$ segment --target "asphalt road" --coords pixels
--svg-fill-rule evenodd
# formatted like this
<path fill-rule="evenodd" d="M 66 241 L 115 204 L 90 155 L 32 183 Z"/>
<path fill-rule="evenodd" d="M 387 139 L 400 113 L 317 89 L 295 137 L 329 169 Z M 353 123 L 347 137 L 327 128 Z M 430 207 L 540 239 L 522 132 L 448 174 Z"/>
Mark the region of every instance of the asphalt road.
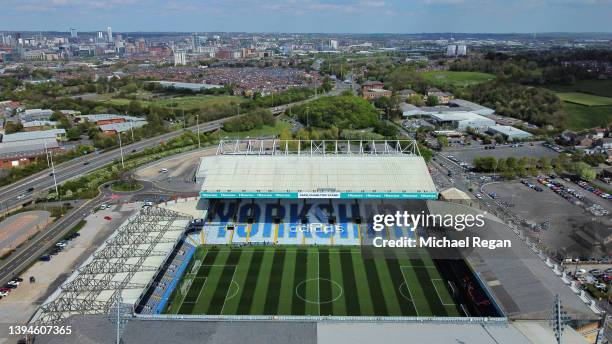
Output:
<path fill-rule="evenodd" d="M 5 211 L 11 209 L 20 204 L 26 203 L 32 200 L 34 194 L 53 187 L 54 183 L 53 177 L 51 174 L 51 169 L 47 169 L 7 186 L 0 188 L 0 211 Z M 59 164 L 55 166 L 55 176 L 58 184 L 83 175 L 109 164 L 116 160 L 120 160 L 120 150 L 119 148 L 98 154 L 91 154 Z M 123 147 L 124 156 L 132 153 L 139 152 L 147 148 L 157 146 L 160 142 L 169 140 L 182 134 L 183 130 L 178 130 L 169 133 L 136 142 Z M 213 131 L 219 129 L 224 121 L 228 120 L 229 118 L 204 123 L 199 125 L 201 133 Z M 193 131 L 197 131 L 197 127 L 193 126 L 186 129 Z M 28 192 L 29 188 L 33 188 L 33 192 Z"/>
<path fill-rule="evenodd" d="M 0 286 L 12 278 L 37 259 L 52 246 L 75 225 L 89 214 L 92 210 L 108 200 L 110 196 L 110 190 L 102 186 L 100 195 L 86 202 L 49 226 L 45 231 L 21 246 L 13 253 L 0 261 Z M 37 192 L 53 187 L 54 179 L 49 168 L 10 185 L 0 188 L 0 211 L 11 209 L 16 206 L 31 201 Z M 58 184 L 88 173 L 120 159 L 120 148 L 98 154 L 92 154 L 59 164 L 55 166 L 55 177 Z M 146 139 L 124 146 L 123 151 L 124 155 L 141 151 L 147 148 L 156 146 L 163 141 L 167 141 L 182 134 L 183 130 L 178 130 L 169 133 Z M 162 195 L 170 197 L 180 193 L 160 189 L 146 181 L 144 189 L 131 195 L 131 199 L 155 199 Z M 222 123 L 234 117 L 229 117 L 223 119 L 202 123 L 198 126 L 194 126 L 184 129 L 202 133 L 221 129 Z M 307 100 L 271 108 L 273 114 L 281 114 L 290 106 L 310 101 L 317 98 L 311 98 Z M 329 94 L 339 93 L 341 90 L 334 89 Z M 33 188 L 33 192 L 28 192 L 29 188 Z"/>
<path fill-rule="evenodd" d="M 25 243 L 9 256 L 0 261 L 0 286 L 2 285 L 40 257 L 44 252 L 52 246 L 66 233 L 95 208 L 101 204 L 106 197 L 102 194 L 97 197 L 83 204 L 63 217 L 56 221 L 45 230 L 35 237 L 37 240 L 30 240 Z"/>
<path fill-rule="evenodd" d="M 26 242 L 10 255 L 0 261 L 0 286 L 4 285 L 7 281 L 14 277 L 25 268 L 35 261 L 57 242 L 72 228 L 80 221 L 87 217 L 94 209 L 104 203 L 111 202 L 111 196 L 113 194 L 108 187 L 100 187 L 101 193 L 97 197 L 90 200 L 73 209 L 66 215 L 56 221 L 33 239 Z M 193 196 L 191 192 L 183 194 L 175 192 L 171 193 L 165 190 L 159 189 L 149 182 L 143 182 L 144 188 L 137 192 L 133 193 L 125 193 L 121 195 L 131 199 L 131 201 L 138 200 L 158 200 L 160 196 L 164 196 L 168 199 L 172 196 Z"/>
<path fill-rule="evenodd" d="M 40 191 L 46 190 L 54 186 L 54 182 L 50 167 L 47 169 L 25 178 L 15 183 L 0 188 L 0 212 L 8 211 L 21 204 L 27 203 L 33 199 L 33 195 Z M 120 149 L 116 148 L 99 154 L 91 154 L 59 164 L 55 166 L 55 175 L 58 185 L 66 181 L 91 172 L 116 160 L 120 160 Z M 124 156 L 132 153 L 139 152 L 147 148 L 157 146 L 160 142 L 169 140 L 182 134 L 183 130 L 178 130 L 151 138 L 146 139 L 124 146 L 123 149 Z M 294 103 L 277 106 L 269 109 L 273 114 L 277 115 L 283 113 L 288 107 L 305 103 L 326 95 L 336 95 L 343 91 L 343 87 L 336 87 L 328 93 Z M 202 133 L 213 131 L 219 129 L 224 122 L 235 116 L 199 124 L 199 131 Z M 198 126 L 193 126 L 185 129 L 193 132 L 197 131 Z"/>

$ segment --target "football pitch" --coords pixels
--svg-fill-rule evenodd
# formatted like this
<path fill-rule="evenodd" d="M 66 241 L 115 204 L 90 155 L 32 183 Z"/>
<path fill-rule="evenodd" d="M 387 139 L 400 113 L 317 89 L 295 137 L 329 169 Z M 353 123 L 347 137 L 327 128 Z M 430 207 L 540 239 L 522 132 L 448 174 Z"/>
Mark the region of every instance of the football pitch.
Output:
<path fill-rule="evenodd" d="M 225 246 L 203 246 L 198 248 L 185 274 L 175 290 L 165 313 L 176 314 L 243 315 L 386 316 L 461 316 L 446 283 L 441 277 L 435 265 L 424 250 L 414 251 L 409 255 L 403 250 L 398 249 L 385 251 L 355 247 L 289 246 L 248 246 L 240 248 Z"/>

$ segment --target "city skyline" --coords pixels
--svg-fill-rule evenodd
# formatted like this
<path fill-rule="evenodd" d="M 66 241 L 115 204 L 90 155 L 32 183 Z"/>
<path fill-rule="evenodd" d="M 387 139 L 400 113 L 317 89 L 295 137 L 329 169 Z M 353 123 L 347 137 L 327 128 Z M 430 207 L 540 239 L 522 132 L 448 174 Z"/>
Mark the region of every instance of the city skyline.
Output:
<path fill-rule="evenodd" d="M 108 25 L 118 32 L 215 32 L 277 32 L 330 33 L 414 33 L 433 32 L 490 33 L 574 32 L 611 32 L 607 19 L 612 15 L 612 0 L 563 0 L 515 1 L 510 5 L 502 1 L 458 0 L 421 0 L 415 1 L 369 0 L 289 1 L 253 1 L 249 0 L 209 1 L 178 0 L 170 1 L 149 0 L 105 1 L 61 0 L 44 1 L 40 0 L 5 0 L 4 10 L 0 17 L 2 24 L 0 30 L 13 31 L 66 31 L 70 28 L 75 28 L 79 31 L 103 31 Z"/>

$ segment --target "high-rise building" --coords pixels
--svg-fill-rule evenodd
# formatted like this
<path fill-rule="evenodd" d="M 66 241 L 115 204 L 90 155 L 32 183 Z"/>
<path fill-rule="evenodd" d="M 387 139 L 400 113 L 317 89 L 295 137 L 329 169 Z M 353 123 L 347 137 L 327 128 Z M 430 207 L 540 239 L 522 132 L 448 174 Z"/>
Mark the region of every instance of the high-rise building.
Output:
<path fill-rule="evenodd" d="M 98 32 L 98 36 L 97 37 L 100 42 L 103 38 L 103 32 L 99 31 L 101 32 Z"/>
<path fill-rule="evenodd" d="M 147 50 L 146 46 L 146 42 L 144 38 L 140 38 L 136 43 L 136 47 L 137 51 L 143 53 L 141 52 L 146 52 Z"/>
<path fill-rule="evenodd" d="M 467 54 L 467 46 L 465 45 L 458 45 L 457 50 L 457 55 L 460 56 L 466 56 Z"/>
<path fill-rule="evenodd" d="M 456 56 L 457 52 L 457 45 L 448 45 L 447 48 L 446 56 Z"/>
<path fill-rule="evenodd" d="M 109 25 L 107 28 L 107 38 L 109 43 L 112 43 L 113 41 L 112 29 Z"/>
<path fill-rule="evenodd" d="M 192 50 L 195 51 L 196 51 L 198 46 L 200 45 L 199 40 L 199 36 L 198 36 L 194 33 L 193 33 L 191 38 L 192 40 Z"/>
<path fill-rule="evenodd" d="M 333 40 L 330 40 L 330 47 L 334 50 L 338 50 L 338 42 L 339 41 L 331 39 Z"/>
<path fill-rule="evenodd" d="M 175 66 L 182 65 L 186 65 L 187 63 L 186 53 L 183 51 L 175 51 L 174 54 L 174 64 Z"/>
<path fill-rule="evenodd" d="M 76 29 L 74 28 L 70 28 L 70 36 L 72 39 L 76 39 L 78 38 L 78 34 Z"/>

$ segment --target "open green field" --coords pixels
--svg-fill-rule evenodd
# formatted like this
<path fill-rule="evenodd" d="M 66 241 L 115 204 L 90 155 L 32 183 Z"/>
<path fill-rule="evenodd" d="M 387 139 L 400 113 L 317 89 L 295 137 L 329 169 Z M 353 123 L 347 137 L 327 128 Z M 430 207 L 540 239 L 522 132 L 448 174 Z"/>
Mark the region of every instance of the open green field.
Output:
<path fill-rule="evenodd" d="M 156 106 L 173 108 L 181 110 L 193 110 L 212 106 L 222 104 L 240 103 L 244 101 L 244 98 L 236 96 L 224 96 L 202 95 L 195 96 L 190 96 L 167 98 L 148 100 L 139 100 L 143 106 L 148 106 L 152 105 Z M 131 101 L 131 99 L 123 98 L 111 98 L 104 100 L 100 100 L 100 102 L 115 105 L 128 105 Z"/>
<path fill-rule="evenodd" d="M 577 92 L 558 92 L 557 95 L 560 99 L 566 102 L 575 103 L 580 105 L 589 106 L 603 106 L 612 105 L 612 98 Z"/>
<path fill-rule="evenodd" d="M 223 246 L 205 246 L 199 247 L 185 275 L 174 292 L 165 314 L 253 315 L 416 316 L 460 316 L 459 311 L 437 269 L 425 251 L 413 251 L 409 257 L 406 250 L 371 250 L 354 247 L 289 246 L 275 247 L 270 246 L 234 248 Z"/>
<path fill-rule="evenodd" d="M 434 84 L 442 86 L 446 85 L 459 86 L 467 86 L 486 82 L 495 79 L 494 75 L 485 73 L 477 72 L 444 71 L 431 71 L 419 73 L 427 81 Z"/>
<path fill-rule="evenodd" d="M 224 138 L 234 138 L 232 139 L 241 138 L 250 138 L 263 137 L 276 136 L 278 137 L 283 130 L 291 130 L 291 124 L 286 121 L 281 120 L 277 120 L 275 126 L 264 125 L 262 128 L 239 132 L 229 132 L 221 130 L 220 136 Z"/>
<path fill-rule="evenodd" d="M 606 127 L 612 124 L 612 106 L 586 106 L 568 102 L 563 102 L 563 109 L 568 114 L 567 127 L 573 130 L 579 130 L 597 127 Z"/>
<path fill-rule="evenodd" d="M 600 96 L 605 97 L 612 97 L 612 79 L 607 80 L 577 80 L 574 84 L 570 85 L 547 85 L 546 87 L 557 92 L 577 92 L 591 94 Z"/>

